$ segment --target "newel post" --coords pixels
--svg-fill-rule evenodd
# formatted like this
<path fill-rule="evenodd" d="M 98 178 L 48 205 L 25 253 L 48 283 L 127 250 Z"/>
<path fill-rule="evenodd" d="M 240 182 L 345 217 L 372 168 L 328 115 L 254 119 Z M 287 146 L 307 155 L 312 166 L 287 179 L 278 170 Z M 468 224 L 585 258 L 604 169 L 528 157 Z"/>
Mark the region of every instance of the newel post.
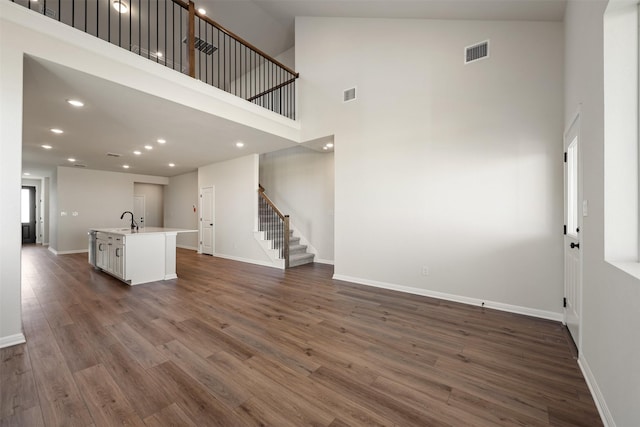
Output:
<path fill-rule="evenodd" d="M 283 238 L 284 242 L 284 253 L 285 269 L 289 269 L 289 246 L 290 230 L 290 226 L 289 215 L 284 215 L 284 234 Z"/>
<path fill-rule="evenodd" d="M 195 5 L 193 1 L 189 0 L 188 7 L 188 12 L 189 16 L 188 23 L 188 58 L 189 76 L 195 79 Z"/>

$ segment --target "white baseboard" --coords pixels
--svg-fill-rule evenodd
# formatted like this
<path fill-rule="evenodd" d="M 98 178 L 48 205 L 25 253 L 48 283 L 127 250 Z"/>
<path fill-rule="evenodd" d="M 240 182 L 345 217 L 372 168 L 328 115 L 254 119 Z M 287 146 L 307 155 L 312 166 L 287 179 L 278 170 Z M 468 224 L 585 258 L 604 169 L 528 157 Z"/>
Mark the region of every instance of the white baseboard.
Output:
<path fill-rule="evenodd" d="M 603 395 L 599 388 L 595 378 L 587 362 L 582 355 L 579 355 L 578 364 L 582 372 L 595 403 L 601 418 L 605 427 L 617 427 L 609 410 Z"/>
<path fill-rule="evenodd" d="M 333 260 L 329 260 L 314 258 L 314 263 L 319 263 L 323 264 L 334 265 L 334 261 Z"/>
<path fill-rule="evenodd" d="M 423 289 L 360 278 L 334 274 L 333 279 L 345 281 L 375 287 L 398 291 L 413 294 L 451 301 L 477 306 L 481 306 L 484 302 L 484 307 L 519 314 L 561 322 L 563 319 L 563 314 L 549 311 L 491 301 L 439 292 Z"/>
<path fill-rule="evenodd" d="M 58 251 L 52 248 L 53 247 L 48 247 L 48 250 L 57 256 L 58 255 L 74 254 L 81 253 L 88 253 L 88 248 L 86 249 L 78 250 L 62 251 Z"/>
<path fill-rule="evenodd" d="M 0 348 L 10 347 L 11 346 L 25 343 L 26 339 L 23 333 L 18 333 L 20 334 L 16 334 L 0 338 Z"/>
<path fill-rule="evenodd" d="M 226 259 L 243 262 L 257 265 L 275 268 L 280 269 L 282 268 L 280 268 L 267 261 L 261 261 L 233 256 L 224 254 L 214 253 L 213 256 Z"/>
<path fill-rule="evenodd" d="M 198 250 L 198 248 L 194 246 L 190 246 L 177 244 L 176 247 L 179 248 L 195 251 L 197 252 Z"/>

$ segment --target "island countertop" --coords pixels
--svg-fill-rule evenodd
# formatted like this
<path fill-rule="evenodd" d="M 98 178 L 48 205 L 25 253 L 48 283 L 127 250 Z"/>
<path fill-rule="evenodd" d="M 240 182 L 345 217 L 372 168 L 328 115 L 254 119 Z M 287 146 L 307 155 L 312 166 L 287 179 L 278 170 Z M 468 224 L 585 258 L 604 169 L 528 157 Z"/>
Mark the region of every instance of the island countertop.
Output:
<path fill-rule="evenodd" d="M 133 285 L 177 278 L 176 269 L 176 242 L 178 233 L 197 232 L 197 230 L 175 228 L 153 227 L 145 227 L 138 230 L 128 228 L 112 228 L 89 228 L 89 261 L 94 267 L 107 273 L 126 283 Z"/>
<path fill-rule="evenodd" d="M 145 227 L 137 230 L 132 230 L 129 228 L 91 228 L 92 231 L 108 233 L 127 236 L 147 234 L 172 234 L 192 232 L 196 232 L 199 230 L 193 229 L 167 228 L 161 227 Z"/>

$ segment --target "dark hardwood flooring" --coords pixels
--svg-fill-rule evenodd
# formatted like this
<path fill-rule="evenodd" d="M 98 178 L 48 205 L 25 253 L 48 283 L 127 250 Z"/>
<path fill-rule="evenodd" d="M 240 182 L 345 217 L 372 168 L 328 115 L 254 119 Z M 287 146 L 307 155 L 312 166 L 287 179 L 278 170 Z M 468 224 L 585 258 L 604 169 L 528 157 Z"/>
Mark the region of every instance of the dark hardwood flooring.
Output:
<path fill-rule="evenodd" d="M 311 264 L 283 271 L 178 250 L 178 279 L 130 287 L 89 267 L 86 254 L 55 256 L 40 246 L 23 247 L 23 318 L 27 344 L 1 349 L 0 425 L 5 426 L 99 426 L 122 425 L 176 426 L 472 426 L 514 425 L 529 426 L 596 426 L 603 425 L 560 323 L 332 280 L 332 266 Z"/>

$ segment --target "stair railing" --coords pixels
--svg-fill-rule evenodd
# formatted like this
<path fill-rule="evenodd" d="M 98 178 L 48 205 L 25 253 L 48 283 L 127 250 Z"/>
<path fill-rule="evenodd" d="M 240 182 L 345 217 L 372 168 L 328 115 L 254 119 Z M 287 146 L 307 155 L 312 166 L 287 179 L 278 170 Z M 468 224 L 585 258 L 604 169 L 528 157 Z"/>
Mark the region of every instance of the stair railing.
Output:
<path fill-rule="evenodd" d="M 155 62 L 161 64 L 291 119 L 295 119 L 295 82 L 299 74 L 195 9 L 194 1 L 169 0 L 10 0 L 16 3 L 118 46 Z"/>
<path fill-rule="evenodd" d="M 272 249 L 277 249 L 279 258 L 284 260 L 285 269 L 289 268 L 289 250 L 290 228 L 289 215 L 284 215 L 266 195 L 263 188 L 260 184 L 258 194 L 259 230 L 265 233 L 265 239 L 272 241 Z"/>

